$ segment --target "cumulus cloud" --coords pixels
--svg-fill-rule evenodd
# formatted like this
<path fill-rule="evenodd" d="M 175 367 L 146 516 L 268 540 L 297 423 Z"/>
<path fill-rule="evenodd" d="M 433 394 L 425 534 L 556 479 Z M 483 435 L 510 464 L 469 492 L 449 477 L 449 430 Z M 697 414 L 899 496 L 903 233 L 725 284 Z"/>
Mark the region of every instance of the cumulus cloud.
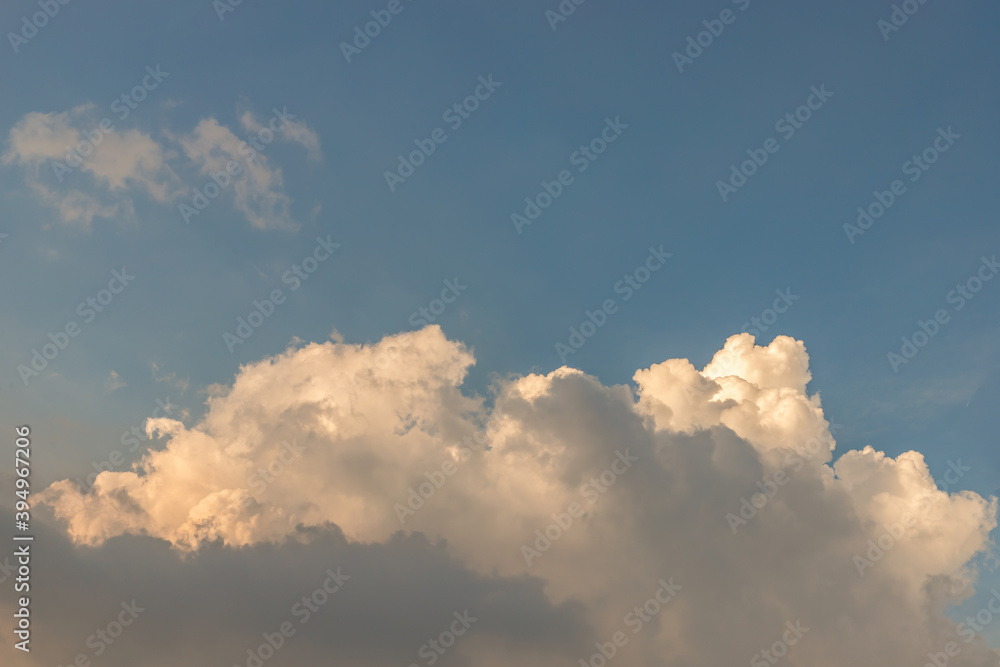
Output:
<path fill-rule="evenodd" d="M 147 538 L 112 539 L 97 549 L 77 549 L 38 515 L 33 527 L 35 538 L 47 548 L 33 552 L 32 569 L 39 573 L 32 585 L 32 613 L 46 620 L 44 627 L 34 624 L 30 654 L 15 653 L 13 633 L 0 633 L 0 650 L 19 656 L 15 665 L 33 667 L 74 664 L 78 654 L 103 667 L 216 667 L 248 664 L 248 652 L 264 643 L 263 633 L 274 633 L 281 623 L 291 621 L 295 631 L 273 658 L 252 665 L 283 666 L 329 664 L 331 654 L 352 665 L 405 665 L 424 661 L 416 651 L 450 625 L 453 612 L 467 610 L 477 620 L 472 629 L 439 665 L 448 664 L 451 658 L 500 649 L 520 664 L 542 667 L 589 640 L 579 604 L 552 605 L 545 597 L 542 580 L 523 577 L 508 578 L 477 573 L 448 553 L 444 543 L 432 543 L 421 535 L 397 535 L 384 544 L 349 543 L 335 527 L 310 536 L 308 543 L 297 542 L 278 548 L 265 544 L 238 550 L 206 546 L 196 558 L 181 558 L 163 542 Z M 349 578 L 327 604 L 305 618 L 300 600 L 321 585 L 329 568 Z M 113 628 L 108 645 L 95 632 L 106 629 L 133 600 L 140 614 L 120 635 Z M 0 557 L 0 582 L 8 586 L 16 575 L 16 557 Z M 0 596 L 0 613 L 12 617 L 16 609 L 13 596 Z M 14 507 L 0 505 L 0 511 L 12 513 Z"/>
<path fill-rule="evenodd" d="M 818 395 L 807 393 L 811 378 L 805 345 L 783 336 L 762 348 L 748 333 L 732 337 L 702 371 L 680 358 L 636 371 L 633 385 L 609 386 L 571 367 L 499 381 L 493 402 L 460 391 L 474 355 L 432 326 L 364 346 L 333 342 L 305 345 L 242 368 L 231 387 L 216 388 L 203 419 L 192 426 L 167 419 L 150 420 L 146 428 L 167 438 L 166 448 L 150 453 L 130 472 L 103 472 L 85 496 L 70 482 L 55 483 L 42 494 L 77 544 L 98 545 L 124 534 L 152 535 L 185 554 L 225 545 L 245 548 L 294 543 L 335 526 L 351 544 L 391 544 L 400 530 L 446 541 L 447 552 L 481 575 L 539 578 L 551 605 L 578 604 L 591 641 L 561 652 L 559 659 L 577 665 L 620 630 L 629 638 L 615 664 L 712 665 L 744 663 L 782 637 L 788 621 L 810 628 L 784 660 L 819 667 L 859 664 L 921 665 L 950 641 L 960 642 L 961 653 L 949 664 L 968 667 L 996 665 L 1000 656 L 977 639 L 966 644 L 943 612 L 969 593 L 977 574 L 969 562 L 990 549 L 988 534 L 996 525 L 996 499 L 938 490 L 919 452 L 891 458 L 869 447 L 833 458 L 835 440 Z M 681 586 L 675 598 L 634 633 L 627 614 L 653 596 L 661 579 Z M 503 651 L 465 656 L 477 665 L 500 665 Z"/>

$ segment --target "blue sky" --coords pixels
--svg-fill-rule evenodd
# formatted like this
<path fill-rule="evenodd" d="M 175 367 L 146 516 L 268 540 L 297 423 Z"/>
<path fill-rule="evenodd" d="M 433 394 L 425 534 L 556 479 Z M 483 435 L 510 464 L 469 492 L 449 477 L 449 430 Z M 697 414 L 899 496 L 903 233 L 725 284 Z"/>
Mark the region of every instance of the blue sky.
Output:
<path fill-rule="evenodd" d="M 557 2 L 442 3 L 402 0 L 402 11 L 348 64 L 340 45 L 387 3 L 246 0 L 221 18 L 208 0 L 161 2 L 70 1 L 16 53 L 5 39 L 0 120 L 5 136 L 29 113 L 59 114 L 92 102 L 83 124 L 113 114 L 110 105 L 157 65 L 170 74 L 115 128 L 144 132 L 170 151 L 204 119 L 213 118 L 243 139 L 239 118 L 247 110 L 263 121 L 284 108 L 319 139 L 323 158 L 313 160 L 304 142 L 276 141 L 265 149 L 267 162 L 280 172 L 294 230 L 255 228 L 227 191 L 186 225 L 175 198 L 165 203 L 134 185 L 101 195 L 130 201 L 135 211 L 68 223 L 30 189 L 28 166 L 0 163 L 1 241 L 2 417 L 52 434 L 40 474 L 52 480 L 82 474 L 164 398 L 197 418 L 210 385 L 230 383 L 241 365 L 281 352 L 291 340 L 326 341 L 334 329 L 353 344 L 412 329 L 410 315 L 439 296 L 447 279 L 469 286 L 438 319 L 447 336 L 472 346 L 477 360 L 467 391 L 485 391 L 493 375 L 550 372 L 562 364 L 554 347 L 615 292 L 616 283 L 645 262 L 651 246 L 674 254 L 567 362 L 611 384 L 629 382 L 634 371 L 669 358 L 689 358 L 698 367 L 786 288 L 799 299 L 756 339 L 764 345 L 781 333 L 804 341 L 827 418 L 841 425 L 837 452 L 871 445 L 893 456 L 913 448 L 924 454 L 936 478 L 958 459 L 973 468 L 953 487 L 989 493 L 1000 484 L 995 407 L 1000 394 L 1000 281 L 990 282 L 958 312 L 946 296 L 1000 251 L 995 212 L 999 59 L 993 32 L 1000 8 L 987 2 L 927 2 L 886 40 L 877 24 L 892 13 L 891 2 L 788 3 L 784 2 L 618 3 L 588 0 L 554 30 L 545 14 Z M 76 314 L 77 304 L 100 291 L 123 266 L 137 277 L 27 388 L 15 370 Z M 310 254 L 322 236 L 341 247 L 232 354 L 222 336 L 281 284 L 284 272 Z M 886 357 L 940 308 L 951 318 L 914 358 L 895 372 Z M 907 187 L 887 212 L 851 244 L 843 227 L 898 178 Z M 566 168 L 574 180 L 534 223 L 518 232 L 510 218 Z M 390 192 L 384 174 L 439 127 L 448 137 L 405 182 Z M 781 148 L 724 202 L 716 185 L 772 136 Z M 672 57 L 727 8 L 735 19 L 680 73 Z M 574 153 L 599 135 L 610 117 L 628 126 L 582 173 L 570 162 Z M 902 165 L 932 145 L 941 127 L 961 136 L 913 183 Z M 822 85 L 833 95 L 788 139 L 774 127 Z M 491 76 L 500 84 L 456 129 L 441 115 Z M 10 0 L 0 7 L 0 27 L 15 31 L 36 3 Z M 177 158 L 177 188 L 203 186 L 207 177 Z M 90 176 L 74 173 L 72 187 L 101 189 Z M 104 384 L 113 370 L 128 386 L 111 392 Z"/>

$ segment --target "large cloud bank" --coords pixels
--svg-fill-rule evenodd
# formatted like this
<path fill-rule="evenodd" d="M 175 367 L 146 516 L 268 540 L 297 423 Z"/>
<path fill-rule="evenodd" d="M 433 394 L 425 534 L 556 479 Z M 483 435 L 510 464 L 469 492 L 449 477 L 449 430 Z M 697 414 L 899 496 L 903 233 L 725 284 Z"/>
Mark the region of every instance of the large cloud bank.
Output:
<path fill-rule="evenodd" d="M 579 605 L 593 635 L 617 665 L 707 665 L 776 663 L 817 667 L 863 664 L 920 667 L 952 641 L 959 651 L 948 664 L 969 667 L 1000 664 L 997 654 L 971 633 L 962 637 L 942 612 L 968 593 L 976 577 L 969 561 L 990 549 L 988 534 L 996 526 L 996 503 L 969 492 L 947 494 L 937 488 L 920 453 L 910 451 L 894 459 L 870 448 L 833 457 L 837 427 L 825 418 L 819 396 L 806 393 L 811 378 L 804 344 L 783 336 L 760 348 L 749 333 L 731 337 L 703 371 L 678 358 L 635 372 L 633 386 L 611 386 L 572 368 L 500 380 L 491 402 L 459 390 L 474 357 L 466 347 L 431 327 L 361 346 L 332 342 L 302 346 L 243 368 L 231 387 L 216 389 L 203 419 L 192 427 L 167 419 L 151 420 L 147 429 L 168 436 L 165 449 L 148 453 L 131 472 L 104 472 L 85 496 L 69 481 L 55 483 L 43 495 L 76 543 L 94 546 L 123 534 L 152 535 L 189 554 L 210 543 L 241 547 L 308 539 L 334 523 L 352 544 L 390 544 L 400 530 L 445 540 L 448 553 L 482 576 L 540 577 L 550 603 Z M 506 660 L 501 646 L 472 651 L 470 641 L 455 654 L 469 664 L 498 666 Z M 603 665 L 593 641 L 560 658 L 566 665 Z"/>

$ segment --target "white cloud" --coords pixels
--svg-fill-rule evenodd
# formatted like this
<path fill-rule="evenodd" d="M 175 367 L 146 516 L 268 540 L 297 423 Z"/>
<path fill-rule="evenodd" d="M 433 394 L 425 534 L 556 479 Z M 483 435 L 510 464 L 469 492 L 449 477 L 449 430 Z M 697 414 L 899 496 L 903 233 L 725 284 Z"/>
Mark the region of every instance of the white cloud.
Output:
<path fill-rule="evenodd" d="M 320 140 L 316 132 L 303 122 L 298 120 L 289 120 L 276 136 L 284 140 L 300 144 L 307 149 L 308 158 L 318 162 L 323 158 Z M 251 111 L 247 110 L 240 115 L 240 123 L 244 130 L 248 132 L 258 133 L 266 127 Z"/>
<path fill-rule="evenodd" d="M 131 196 L 135 191 L 142 192 L 158 203 L 169 203 L 181 190 L 176 174 L 167 164 L 167 153 L 152 137 L 137 130 L 105 133 L 101 130 L 92 105 L 84 105 L 59 114 L 33 112 L 26 115 L 10 130 L 7 149 L 2 156 L 4 164 L 17 164 L 25 168 L 29 185 L 40 199 L 58 210 L 62 221 L 89 226 L 94 217 L 112 217 L 133 211 Z M 93 177 L 92 194 L 78 188 L 79 182 L 72 174 L 77 170 Z M 72 167 L 80 157 L 79 169 Z"/>
<path fill-rule="evenodd" d="M 113 392 L 120 388 L 128 386 L 126 382 L 122 379 L 116 371 L 112 370 L 104 382 L 104 387 L 107 392 Z"/>
<path fill-rule="evenodd" d="M 176 138 L 184 155 L 168 145 L 137 129 L 116 128 L 105 133 L 92 103 L 59 113 L 30 112 L 22 117 L 10 130 L 6 149 L 0 158 L 3 163 L 23 167 L 29 187 L 38 199 L 56 210 L 62 222 L 89 227 L 94 218 L 134 217 L 134 197 L 141 194 L 160 204 L 171 205 L 190 191 L 174 171 L 197 169 L 198 178 L 204 179 L 212 172 L 225 172 L 228 161 L 235 160 L 244 171 L 232 180 L 233 204 L 255 228 L 296 230 L 299 226 L 291 217 L 291 199 L 285 194 L 282 172 L 267 155 L 248 148 L 246 143 L 214 118 L 202 119 L 189 134 Z M 311 160 L 323 159 L 318 135 L 302 121 L 285 117 L 283 129 L 274 136 L 304 146 Z M 247 130 L 260 131 L 264 126 L 248 111 L 242 114 L 240 122 Z M 81 180 L 80 175 L 85 173 L 91 180 Z"/>
<path fill-rule="evenodd" d="M 602 642 L 621 629 L 630 637 L 614 664 L 716 665 L 743 663 L 781 637 L 785 622 L 799 620 L 811 630 L 786 656 L 787 663 L 826 667 L 854 664 L 921 665 L 949 641 L 961 641 L 962 653 L 949 664 L 966 667 L 996 664 L 1000 656 L 977 640 L 966 645 L 942 612 L 976 580 L 970 559 L 987 550 L 998 507 L 975 494 L 938 491 L 921 454 L 911 451 L 893 459 L 871 449 L 847 452 L 834 462 L 830 444 L 809 449 L 805 443 L 833 443 L 818 395 L 808 396 L 808 356 L 802 343 L 780 336 L 767 347 L 756 347 L 749 333 L 733 337 L 702 372 L 685 360 L 670 360 L 635 373 L 636 387 L 606 385 L 571 367 L 500 382 L 493 411 L 459 389 L 474 358 L 467 348 L 430 327 L 363 346 L 331 342 L 307 345 L 243 368 L 232 386 L 215 390 L 203 419 L 192 427 L 167 419 L 152 420 L 147 427 L 167 437 L 165 449 L 148 453 L 135 472 L 103 472 L 85 497 L 69 481 L 54 484 L 42 494 L 79 544 L 97 544 L 123 533 L 150 534 L 187 551 L 214 539 L 236 547 L 300 537 L 300 531 L 335 524 L 354 542 L 387 543 L 400 528 L 446 539 L 448 551 L 482 574 L 542 577 L 552 603 L 577 602 Z M 651 596 L 660 578 L 672 578 L 684 589 L 635 637 L 623 625 L 624 615 Z M 785 476 L 766 502 L 734 533 L 727 518 L 781 470 Z M 855 559 L 907 515 L 912 517 L 904 532 L 861 575 Z M 429 479 L 440 482 L 401 528 L 397 505 Z M 545 546 L 536 534 L 564 518 L 576 502 L 587 511 Z M 599 481 L 622 451 L 638 460 L 611 481 Z M 502 652 L 479 650 L 476 665 L 501 665 Z M 300 456 L 278 467 L 288 442 L 304 448 Z M 464 452 L 479 427 L 490 448 Z M 608 484 L 592 504 L 581 486 Z M 579 654 L 563 656 L 572 665 L 596 650 L 582 645 Z M 524 545 L 540 549 L 527 565 Z"/>
<path fill-rule="evenodd" d="M 233 179 L 234 206 L 244 214 L 253 227 L 260 229 L 279 229 L 296 230 L 299 226 L 291 217 L 291 200 L 283 191 L 284 183 L 281 169 L 271 165 L 266 156 L 258 153 L 248 160 L 250 154 L 246 143 L 214 118 L 201 120 L 190 134 L 179 139 L 187 157 L 198 166 L 202 175 L 226 171 L 226 166 L 231 160 L 242 166 L 242 173 Z"/>

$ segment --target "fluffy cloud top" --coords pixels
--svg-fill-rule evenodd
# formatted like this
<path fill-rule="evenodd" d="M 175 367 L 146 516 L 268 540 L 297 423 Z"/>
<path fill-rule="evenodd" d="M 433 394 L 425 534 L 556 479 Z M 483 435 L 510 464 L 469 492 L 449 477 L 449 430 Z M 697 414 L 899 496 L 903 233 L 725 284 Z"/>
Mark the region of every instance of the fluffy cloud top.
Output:
<path fill-rule="evenodd" d="M 999 656 L 977 639 L 966 644 L 942 612 L 975 582 L 970 560 L 989 548 L 988 533 L 996 526 L 996 503 L 969 492 L 950 494 L 938 490 L 919 452 L 892 459 L 868 447 L 833 460 L 834 438 L 817 395 L 808 395 L 808 356 L 802 343 L 782 336 L 760 348 L 748 333 L 732 337 L 703 371 L 677 358 L 635 372 L 635 386 L 604 386 L 597 379 L 570 368 L 503 380 L 492 405 L 459 389 L 474 358 L 467 348 L 430 327 L 368 345 L 310 344 L 243 368 L 231 387 L 217 390 L 202 421 L 190 427 L 168 419 L 151 420 L 148 429 L 168 437 L 165 449 L 149 453 L 132 472 L 104 472 L 85 496 L 68 481 L 54 484 L 42 494 L 79 544 L 95 545 L 125 533 L 153 535 L 188 553 L 211 541 L 239 547 L 299 538 L 334 523 L 352 543 L 387 544 L 400 529 L 446 539 L 448 551 L 477 572 L 542 578 L 552 604 L 579 603 L 595 638 L 606 643 L 620 629 L 629 637 L 615 664 L 712 665 L 744 663 L 782 639 L 788 621 L 810 628 L 784 658 L 790 664 L 830 667 L 851 664 L 921 665 L 949 641 L 961 641 L 961 653 L 949 664 L 967 667 L 997 664 Z M 633 633 L 627 614 L 653 596 L 662 579 L 680 586 L 677 596 Z M 596 651 L 591 643 L 564 657 L 568 665 Z M 473 661 L 486 666 L 502 662 L 479 653 Z"/>

